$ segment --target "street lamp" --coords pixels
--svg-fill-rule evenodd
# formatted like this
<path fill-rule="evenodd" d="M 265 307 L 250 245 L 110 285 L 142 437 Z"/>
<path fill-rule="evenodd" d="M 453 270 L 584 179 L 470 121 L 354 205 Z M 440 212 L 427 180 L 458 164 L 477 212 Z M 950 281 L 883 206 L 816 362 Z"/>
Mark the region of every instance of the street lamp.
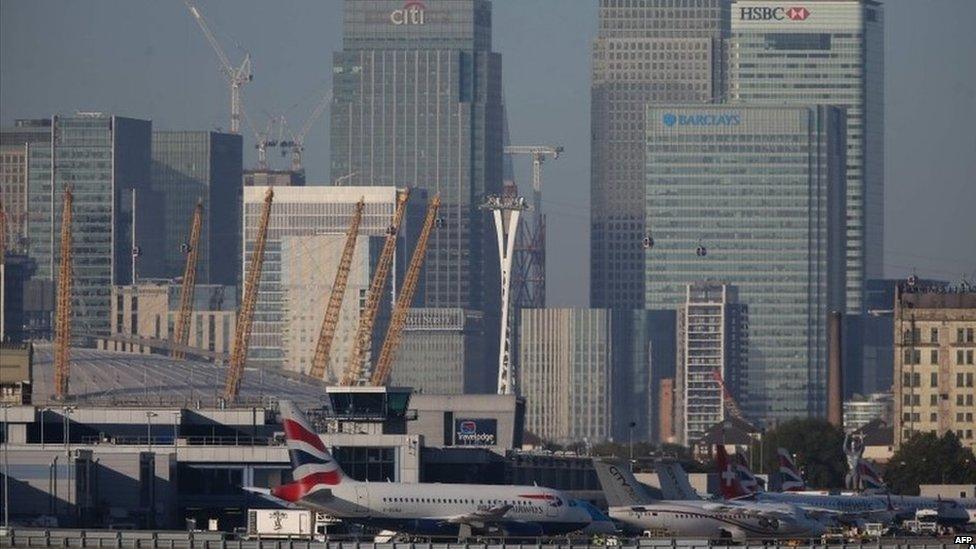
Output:
<path fill-rule="evenodd" d="M 44 430 L 45 418 L 44 413 L 52 410 L 48 406 L 40 409 L 40 435 L 42 447 L 43 450 L 45 447 L 45 437 Z"/>
<path fill-rule="evenodd" d="M 64 442 L 66 454 L 70 454 L 70 416 L 77 408 L 73 406 L 64 406 L 62 409 L 63 413 L 64 431 L 63 429 L 64 437 Z"/>
<path fill-rule="evenodd" d="M 634 457 L 634 452 L 633 433 L 636 426 L 636 422 L 632 420 L 629 424 L 629 460 L 633 465 Z"/>
<path fill-rule="evenodd" d="M 10 403 L 2 403 L 4 423 L 3 454 L 3 494 L 4 516 L 4 524 L 3 535 L 6 536 L 10 534 L 9 521 L 9 464 L 8 460 L 10 440 L 9 439 L 9 432 L 8 410 L 11 405 Z"/>
<path fill-rule="evenodd" d="M 154 412 L 150 411 L 146 411 L 147 423 L 147 448 L 150 453 L 152 451 L 151 440 L 151 418 L 159 415 Z"/>

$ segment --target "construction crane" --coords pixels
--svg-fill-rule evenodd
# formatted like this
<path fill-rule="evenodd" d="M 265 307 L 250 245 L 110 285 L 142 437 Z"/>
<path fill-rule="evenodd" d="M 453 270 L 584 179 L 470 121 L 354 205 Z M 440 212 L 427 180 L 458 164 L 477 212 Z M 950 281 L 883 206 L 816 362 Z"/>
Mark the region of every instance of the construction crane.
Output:
<path fill-rule="evenodd" d="M 741 420 L 746 421 L 744 416 L 740 408 L 725 384 L 720 370 L 716 369 L 712 371 L 712 376 L 722 392 L 723 399 L 730 415 Z"/>
<path fill-rule="evenodd" d="M 239 393 L 246 360 L 253 318 L 261 272 L 263 265 L 271 208 L 274 194 L 273 189 L 269 187 L 266 193 L 257 232 L 255 247 L 252 253 L 245 283 L 241 308 L 236 323 L 234 341 L 225 382 L 225 387 L 223 395 L 225 401 L 231 403 L 236 399 Z"/>
<path fill-rule="evenodd" d="M 71 323 L 72 307 L 71 298 L 73 281 L 72 256 L 72 231 L 73 197 L 72 190 L 69 185 L 63 192 L 63 207 L 61 223 L 60 246 L 60 260 L 57 285 L 57 289 L 54 348 L 55 352 L 55 378 L 54 382 L 55 396 L 56 400 L 64 400 L 68 393 L 70 369 L 69 350 L 71 339 Z"/>
<path fill-rule="evenodd" d="M 200 11 L 190 0 L 184 0 L 185 4 L 218 57 L 220 64 L 220 70 L 227 80 L 230 87 L 231 113 L 230 132 L 239 135 L 243 112 L 241 94 L 242 86 L 253 80 L 253 76 L 250 55 L 246 54 L 240 65 L 236 69 L 231 63 Z"/>
<path fill-rule="evenodd" d="M 284 148 L 290 148 L 291 152 L 291 171 L 296 172 L 301 172 L 304 170 L 303 165 L 302 154 L 304 150 L 304 141 L 314 123 L 323 113 L 325 109 L 332 100 L 332 93 L 331 90 L 324 94 L 297 134 L 292 135 L 290 140 L 281 141 L 278 145 L 281 149 L 284 156 Z"/>
<path fill-rule="evenodd" d="M 532 158 L 533 168 L 533 195 L 532 204 L 535 214 L 533 222 L 525 223 L 520 226 L 513 268 L 513 303 L 522 307 L 545 307 L 545 268 L 546 264 L 545 245 L 546 220 L 542 210 L 542 166 L 548 156 L 557 160 L 565 148 L 557 145 L 505 145 L 504 153 L 510 155 L 527 155 Z"/>
<path fill-rule="evenodd" d="M 315 378 L 322 379 L 325 373 L 344 295 L 348 280 L 352 259 L 365 205 L 362 197 L 355 207 L 351 222 L 347 232 L 346 239 L 321 327 L 320 332 L 310 370 L 310 375 Z"/>
<path fill-rule="evenodd" d="M 354 385 L 363 378 L 367 350 L 370 346 L 375 318 L 378 311 L 382 295 L 390 272 L 396 246 L 397 235 L 404 215 L 409 195 L 409 189 L 405 189 L 398 194 L 396 207 L 391 224 L 387 231 L 386 237 L 367 296 L 366 302 L 361 314 L 358 328 L 346 367 L 339 383 L 344 386 Z"/>
<path fill-rule="evenodd" d="M 171 350 L 171 357 L 182 360 L 185 356 L 185 351 L 179 346 L 186 346 L 188 342 L 193 299 L 194 295 L 199 249 L 199 242 L 202 225 L 203 209 L 202 199 L 198 199 L 193 215 L 189 242 L 183 246 L 187 255 L 181 290 L 180 307 L 174 331 L 170 338 L 175 345 Z"/>
<path fill-rule="evenodd" d="M 407 313 L 413 298 L 425 258 L 428 241 L 437 220 L 437 215 L 440 205 L 439 194 L 434 196 L 428 208 L 422 229 L 408 267 L 403 284 L 392 313 L 390 322 L 371 380 L 372 386 L 381 386 L 386 383 L 392 370 L 394 354 L 399 342 L 406 319 Z"/>

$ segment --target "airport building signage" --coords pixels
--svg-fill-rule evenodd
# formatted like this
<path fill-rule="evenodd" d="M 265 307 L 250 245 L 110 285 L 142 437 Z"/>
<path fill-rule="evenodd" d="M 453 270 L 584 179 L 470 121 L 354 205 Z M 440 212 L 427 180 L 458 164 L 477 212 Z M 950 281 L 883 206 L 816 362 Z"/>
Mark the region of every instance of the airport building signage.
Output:
<path fill-rule="evenodd" d="M 454 446 L 493 446 L 497 444 L 497 420 L 485 418 L 459 418 L 455 420 L 454 430 L 455 434 L 454 441 Z"/>
<path fill-rule="evenodd" d="M 738 126 L 741 122 L 741 116 L 736 113 L 726 113 L 718 114 L 706 113 L 686 114 L 670 113 L 663 113 L 662 120 L 663 124 L 668 127 L 681 126 Z"/>
<path fill-rule="evenodd" d="M 767 21 L 774 20 L 781 21 L 785 20 L 792 21 L 803 21 L 807 19 L 811 13 L 809 9 L 803 6 L 783 7 L 754 6 L 752 7 L 743 7 L 739 8 L 739 19 L 745 21 Z"/>
<path fill-rule="evenodd" d="M 393 25 L 425 25 L 425 15 L 426 7 L 423 2 L 416 0 L 408 0 L 401 9 L 395 10 L 390 13 L 390 20 Z"/>

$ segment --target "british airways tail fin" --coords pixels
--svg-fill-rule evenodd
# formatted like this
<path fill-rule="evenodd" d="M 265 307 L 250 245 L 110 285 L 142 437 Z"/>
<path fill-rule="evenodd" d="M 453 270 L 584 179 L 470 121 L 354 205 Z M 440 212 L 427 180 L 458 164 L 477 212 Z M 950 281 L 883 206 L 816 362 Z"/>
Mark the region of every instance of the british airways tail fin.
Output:
<path fill-rule="evenodd" d="M 290 401 L 279 401 L 279 409 L 293 471 L 294 482 L 274 488 L 271 494 L 293 503 L 315 489 L 326 486 L 333 486 L 350 480 L 343 472 L 320 438 L 310 426 L 304 414 Z"/>
<path fill-rule="evenodd" d="M 789 451 L 783 448 L 778 448 L 779 476 L 780 485 L 782 491 L 799 491 L 806 490 L 807 486 L 794 461 Z"/>

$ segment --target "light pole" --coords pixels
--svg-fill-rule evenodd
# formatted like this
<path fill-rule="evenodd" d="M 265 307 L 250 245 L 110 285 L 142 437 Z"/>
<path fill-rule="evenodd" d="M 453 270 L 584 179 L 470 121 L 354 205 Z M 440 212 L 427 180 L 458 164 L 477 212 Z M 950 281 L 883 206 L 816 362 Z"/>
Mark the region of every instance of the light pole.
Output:
<path fill-rule="evenodd" d="M 45 423 L 45 412 L 50 411 L 52 408 L 46 407 L 40 409 L 40 434 L 42 449 L 46 448 L 45 447 L 45 435 L 44 431 Z"/>
<path fill-rule="evenodd" d="M 629 424 L 629 458 L 632 465 L 634 461 L 634 454 L 633 433 L 634 429 L 636 426 L 636 422 L 632 420 Z"/>
<path fill-rule="evenodd" d="M 3 460 L 3 474 L 4 478 L 3 487 L 4 523 L 3 535 L 8 536 L 10 531 L 9 526 L 9 465 L 8 458 L 10 441 L 9 438 L 9 426 L 8 415 L 9 403 L 2 404 L 4 417 Z"/>
<path fill-rule="evenodd" d="M 151 418 L 158 415 L 154 412 L 150 411 L 146 411 L 147 422 L 146 427 L 147 425 L 147 448 L 150 453 L 152 451 L 151 438 Z"/>
<path fill-rule="evenodd" d="M 66 454 L 70 454 L 70 415 L 75 411 L 75 407 L 71 406 L 64 406 L 62 409 L 63 413 L 63 417 L 64 427 L 63 431 L 64 435 L 64 442 Z"/>

